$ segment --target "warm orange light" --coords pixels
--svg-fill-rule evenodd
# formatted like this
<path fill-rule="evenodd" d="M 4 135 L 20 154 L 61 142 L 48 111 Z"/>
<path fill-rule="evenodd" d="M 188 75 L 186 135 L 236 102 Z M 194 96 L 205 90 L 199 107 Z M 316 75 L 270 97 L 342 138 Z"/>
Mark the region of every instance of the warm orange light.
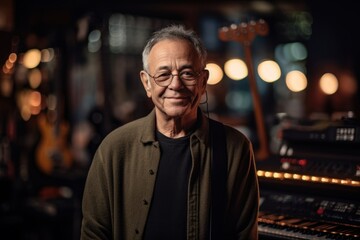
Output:
<path fill-rule="evenodd" d="M 334 94 L 338 89 L 339 85 L 338 79 L 337 78 L 334 74 L 330 73 L 326 73 L 322 75 L 319 82 L 320 88 L 325 94 L 330 95 Z"/>
<path fill-rule="evenodd" d="M 261 170 L 257 170 L 257 176 L 259 177 L 272 178 L 280 180 L 289 179 L 289 180 L 306 181 L 310 181 L 325 184 L 336 184 L 349 186 L 356 187 L 360 187 L 360 181 L 357 181 L 349 179 L 344 179 L 332 178 L 316 176 L 298 174 L 296 173 L 292 174 L 294 173 L 283 172 L 285 173 L 268 171 Z"/>
<path fill-rule="evenodd" d="M 221 68 L 218 64 L 214 63 L 208 63 L 206 66 L 206 68 L 209 72 L 209 77 L 207 83 L 207 84 L 212 85 L 214 85 L 218 83 L 222 80 L 223 76 L 223 72 Z"/>
<path fill-rule="evenodd" d="M 23 60 L 23 64 L 25 67 L 30 69 L 36 67 L 40 63 L 41 59 L 41 51 L 37 49 L 29 49 L 24 55 Z"/>
<path fill-rule="evenodd" d="M 273 82 L 279 79 L 281 75 L 281 70 L 278 64 L 274 61 L 270 60 L 268 60 L 261 62 L 258 66 L 257 70 L 260 77 L 260 78 L 266 82 Z"/>
<path fill-rule="evenodd" d="M 17 59 L 17 54 L 16 53 L 12 53 L 8 56 L 10 57 L 8 58 L 11 63 L 15 63 Z"/>
<path fill-rule="evenodd" d="M 303 90 L 307 87 L 307 79 L 305 75 L 305 74 L 300 71 L 296 70 L 292 71 L 290 71 L 286 76 L 286 77 L 285 81 L 288 88 L 290 90 L 294 92 L 299 92 Z"/>
<path fill-rule="evenodd" d="M 32 91 L 31 93 L 30 91 L 29 98 L 29 105 L 32 107 L 37 107 L 41 105 L 41 96 L 40 92 L 36 91 Z"/>
<path fill-rule="evenodd" d="M 28 77 L 29 81 L 29 86 L 30 84 L 31 88 L 35 89 L 36 88 L 40 85 L 42 80 L 42 76 L 41 71 L 37 68 L 32 69 L 29 73 Z"/>
<path fill-rule="evenodd" d="M 240 80 L 245 78 L 248 74 L 248 70 L 246 65 L 245 62 L 240 59 L 233 59 L 229 60 L 225 63 L 224 68 L 225 74 L 230 78 L 234 80 Z"/>

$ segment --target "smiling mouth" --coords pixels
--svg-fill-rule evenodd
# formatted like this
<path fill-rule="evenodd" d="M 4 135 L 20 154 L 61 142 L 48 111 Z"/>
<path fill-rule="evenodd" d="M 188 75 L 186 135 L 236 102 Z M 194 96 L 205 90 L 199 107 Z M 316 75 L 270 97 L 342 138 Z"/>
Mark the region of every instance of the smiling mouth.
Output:
<path fill-rule="evenodd" d="M 165 97 L 163 98 L 169 99 L 173 99 L 178 100 L 176 99 L 182 100 L 183 99 L 187 99 L 190 97 L 188 96 L 175 96 L 171 97 L 173 96 L 167 96 L 169 97 Z"/>
<path fill-rule="evenodd" d="M 166 97 L 169 99 L 186 99 L 189 97 Z"/>
<path fill-rule="evenodd" d="M 180 101 L 187 100 L 190 98 L 188 97 L 166 97 L 166 99 L 174 101 Z"/>
<path fill-rule="evenodd" d="M 188 102 L 190 98 L 188 97 L 166 97 L 168 98 L 164 98 L 171 102 L 178 103 L 183 103 Z"/>

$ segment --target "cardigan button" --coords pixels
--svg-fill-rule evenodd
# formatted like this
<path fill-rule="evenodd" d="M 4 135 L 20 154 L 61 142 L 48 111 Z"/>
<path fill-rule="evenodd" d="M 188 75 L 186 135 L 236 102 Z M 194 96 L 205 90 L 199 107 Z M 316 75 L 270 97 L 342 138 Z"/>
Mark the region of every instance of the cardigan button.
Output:
<path fill-rule="evenodd" d="M 144 205 L 148 205 L 148 201 L 144 199 L 143 202 Z"/>
<path fill-rule="evenodd" d="M 135 229 L 135 233 L 138 234 L 139 234 L 139 230 L 137 229 Z"/>
<path fill-rule="evenodd" d="M 151 168 L 149 171 L 150 175 L 154 175 L 154 172 Z"/>

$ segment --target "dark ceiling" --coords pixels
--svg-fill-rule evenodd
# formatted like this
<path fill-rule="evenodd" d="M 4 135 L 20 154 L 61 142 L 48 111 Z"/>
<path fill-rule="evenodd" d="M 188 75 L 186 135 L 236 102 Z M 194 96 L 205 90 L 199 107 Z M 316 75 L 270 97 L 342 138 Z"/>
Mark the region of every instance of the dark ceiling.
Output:
<path fill-rule="evenodd" d="M 184 0 L 180 1 L 176 0 L 170 1 L 141 1 L 137 0 L 129 1 L 117 1 L 113 0 L 93 1 L 80 0 L 76 1 L 65 0 L 61 1 L 47 1 L 43 0 L 25 1 L 14 0 L 14 31 L 18 34 L 23 36 L 31 32 L 37 32 L 37 34 L 48 34 L 49 31 L 55 31 L 60 32 L 72 27 L 75 25 L 77 19 L 90 12 L 101 21 L 101 16 L 110 12 L 118 12 L 148 16 L 180 19 L 189 18 L 194 18 L 203 12 L 211 12 L 223 14 L 230 11 L 234 12 L 251 11 L 250 6 L 253 6 L 256 1 L 251 0 L 225 1 L 208 0 L 206 1 Z M 272 12 L 266 14 L 268 18 L 276 20 L 283 11 L 306 11 L 310 12 L 313 18 L 312 31 L 312 35 L 308 42 L 309 54 L 314 63 L 327 59 L 351 66 L 355 68 L 358 64 L 357 57 L 360 53 L 359 38 L 356 32 L 358 28 L 357 9 L 355 6 L 355 1 L 347 0 L 337 1 L 315 0 L 275 0 L 273 1 L 262 1 L 273 6 Z"/>

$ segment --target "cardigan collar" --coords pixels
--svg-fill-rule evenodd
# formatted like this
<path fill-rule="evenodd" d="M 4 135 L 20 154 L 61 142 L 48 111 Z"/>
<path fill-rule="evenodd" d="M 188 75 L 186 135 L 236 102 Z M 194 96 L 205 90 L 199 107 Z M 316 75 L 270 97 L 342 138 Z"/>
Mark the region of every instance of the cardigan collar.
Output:
<path fill-rule="evenodd" d="M 141 137 L 141 141 L 143 144 L 157 142 L 156 137 L 156 121 L 155 108 L 143 119 L 145 119 L 145 123 L 143 124 Z M 200 126 L 191 134 L 191 138 L 195 137 L 201 142 L 205 144 L 207 144 L 209 132 L 209 121 L 208 117 L 204 114 L 200 108 L 198 108 L 198 124 L 196 125 Z"/>

